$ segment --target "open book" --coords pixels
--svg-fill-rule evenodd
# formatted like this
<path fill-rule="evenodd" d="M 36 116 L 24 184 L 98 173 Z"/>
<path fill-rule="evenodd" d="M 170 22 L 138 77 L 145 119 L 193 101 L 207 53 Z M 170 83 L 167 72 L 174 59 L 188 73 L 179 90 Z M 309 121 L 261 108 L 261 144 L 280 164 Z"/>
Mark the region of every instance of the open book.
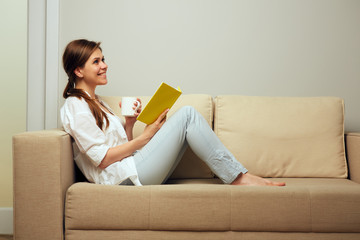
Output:
<path fill-rule="evenodd" d="M 156 120 L 163 111 L 169 108 L 170 109 L 182 93 L 180 89 L 181 88 L 176 89 L 162 82 L 160 86 L 157 90 L 148 103 L 137 118 L 140 121 L 144 123 L 149 125 L 156 121 Z"/>

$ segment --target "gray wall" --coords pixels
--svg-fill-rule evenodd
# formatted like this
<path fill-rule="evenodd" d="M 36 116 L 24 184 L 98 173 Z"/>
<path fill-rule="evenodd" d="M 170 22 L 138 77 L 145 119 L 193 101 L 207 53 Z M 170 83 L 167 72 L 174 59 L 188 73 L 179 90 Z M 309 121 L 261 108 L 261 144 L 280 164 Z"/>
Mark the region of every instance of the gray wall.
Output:
<path fill-rule="evenodd" d="M 61 0 L 60 5 L 60 56 L 67 42 L 77 38 L 85 38 L 102 42 L 103 51 L 109 66 L 108 76 L 109 84 L 98 89 L 98 94 L 107 95 L 151 95 L 162 81 L 174 86 L 180 86 L 185 94 L 206 93 L 213 95 L 230 94 L 269 96 L 337 96 L 345 99 L 346 109 L 346 131 L 360 131 L 360 112 L 358 108 L 360 101 L 360 96 L 357 92 L 360 86 L 360 1 L 354 0 L 175 0 L 108 0 L 104 1 L 90 0 Z M 60 97 L 67 78 L 60 67 L 59 80 Z"/>

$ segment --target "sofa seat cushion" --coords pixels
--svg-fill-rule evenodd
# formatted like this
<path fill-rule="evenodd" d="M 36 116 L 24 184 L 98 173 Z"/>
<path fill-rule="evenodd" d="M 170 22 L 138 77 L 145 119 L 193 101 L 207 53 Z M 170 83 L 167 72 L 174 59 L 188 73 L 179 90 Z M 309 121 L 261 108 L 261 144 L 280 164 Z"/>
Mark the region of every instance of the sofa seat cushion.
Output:
<path fill-rule="evenodd" d="M 217 180 L 178 180 L 172 180 L 172 184 L 136 187 L 132 186 L 106 186 L 87 183 L 77 183 L 71 186 L 67 193 L 65 212 L 65 222 L 66 230 L 162 230 L 179 231 L 246 231 L 287 232 L 360 232 L 360 185 L 349 180 L 341 179 L 278 179 L 287 183 L 287 187 L 250 187 L 215 184 Z"/>
<path fill-rule="evenodd" d="M 224 144 L 251 173 L 264 177 L 304 177 L 347 178 L 347 165 L 345 156 L 344 137 L 344 99 L 333 97 L 269 97 L 229 96 L 218 96 L 215 101 L 215 113 L 214 126 L 216 134 Z"/>
<path fill-rule="evenodd" d="M 196 156 L 192 150 L 189 147 L 185 152 L 183 157 L 171 176 L 169 178 L 212 178 L 214 175 L 206 164 Z M 168 118 L 173 114 L 179 109 L 183 106 L 190 105 L 194 107 L 206 120 L 210 126 L 212 126 L 213 118 L 213 101 L 212 96 L 204 94 L 182 94 L 168 113 Z M 121 114 L 121 110 L 118 105 L 122 97 L 118 96 L 102 96 L 101 98 L 111 107 L 115 114 L 122 118 Z M 145 125 L 144 123 L 137 121 L 134 127 L 134 137 L 138 136 L 143 132 Z M 146 106 L 151 97 L 149 96 L 138 96 L 142 101 L 142 105 Z"/>

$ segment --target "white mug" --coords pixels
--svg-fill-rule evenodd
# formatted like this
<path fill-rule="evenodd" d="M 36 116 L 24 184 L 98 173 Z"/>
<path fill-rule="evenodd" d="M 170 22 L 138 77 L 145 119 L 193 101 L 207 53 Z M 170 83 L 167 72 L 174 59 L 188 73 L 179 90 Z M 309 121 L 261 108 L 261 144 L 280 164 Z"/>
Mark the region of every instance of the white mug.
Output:
<path fill-rule="evenodd" d="M 137 99 L 138 98 L 132 97 L 123 97 L 122 99 L 121 106 L 121 110 L 122 116 L 134 116 L 137 110 L 140 108 L 141 104 Z M 133 109 L 135 103 L 137 103 L 137 105 L 135 109 Z"/>

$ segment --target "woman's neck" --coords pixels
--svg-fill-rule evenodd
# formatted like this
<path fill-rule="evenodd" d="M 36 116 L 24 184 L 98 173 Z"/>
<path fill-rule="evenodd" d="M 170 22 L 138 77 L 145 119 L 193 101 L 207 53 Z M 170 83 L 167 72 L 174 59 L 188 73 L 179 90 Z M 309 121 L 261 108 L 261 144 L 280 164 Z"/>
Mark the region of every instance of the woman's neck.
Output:
<path fill-rule="evenodd" d="M 90 86 L 83 84 L 80 83 L 76 84 L 75 88 L 84 90 L 85 92 L 89 94 L 92 99 L 95 99 L 96 98 L 95 89 L 96 88 L 91 88 Z"/>

